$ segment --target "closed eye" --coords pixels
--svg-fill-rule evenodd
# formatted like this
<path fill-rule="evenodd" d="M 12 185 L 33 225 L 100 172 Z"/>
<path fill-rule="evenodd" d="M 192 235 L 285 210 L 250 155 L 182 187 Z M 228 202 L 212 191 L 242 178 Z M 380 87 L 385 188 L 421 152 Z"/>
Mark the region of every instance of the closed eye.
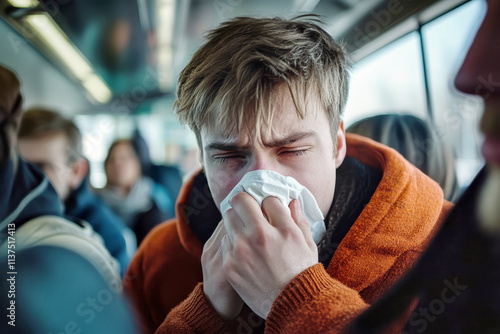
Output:
<path fill-rule="evenodd" d="M 309 149 L 301 149 L 297 150 L 289 150 L 280 152 L 279 155 L 285 155 L 300 156 L 307 155 L 305 154 L 309 153 Z"/>
<path fill-rule="evenodd" d="M 240 155 L 227 155 L 223 156 L 214 156 L 213 159 L 216 163 L 224 163 L 228 161 L 229 160 L 244 159 L 244 156 Z"/>

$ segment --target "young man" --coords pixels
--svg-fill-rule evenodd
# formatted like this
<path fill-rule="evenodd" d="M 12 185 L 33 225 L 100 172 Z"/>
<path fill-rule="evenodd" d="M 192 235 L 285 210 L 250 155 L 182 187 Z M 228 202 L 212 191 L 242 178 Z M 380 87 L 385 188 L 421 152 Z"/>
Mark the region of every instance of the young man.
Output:
<path fill-rule="evenodd" d="M 346 136 L 340 118 L 347 97 L 348 61 L 341 47 L 311 19 L 299 18 L 295 20 L 239 18 L 225 23 L 209 35 L 207 43 L 197 52 L 180 76 L 176 106 L 180 120 L 190 126 L 197 136 L 204 169 L 185 184 L 177 203 L 177 218 L 155 229 L 142 244 L 128 271 L 130 279 L 125 287 L 134 301 L 145 331 L 163 333 L 221 332 L 230 331 L 260 332 L 313 333 L 340 330 L 385 291 L 412 265 L 451 207 L 444 199 L 441 188 L 391 149 L 358 136 Z M 325 218 L 326 235 L 315 245 L 299 201 L 293 200 L 288 209 L 272 196 L 263 199 L 262 208 L 247 192 L 240 192 L 229 201 L 232 207 L 221 217 L 221 202 L 248 172 L 269 170 L 295 179 L 310 191 Z"/>
<path fill-rule="evenodd" d="M 39 166 L 47 176 L 64 205 L 64 212 L 67 216 L 84 220 L 90 223 L 94 230 L 102 237 L 106 247 L 113 257 L 119 262 L 121 274 L 124 274 L 130 260 L 124 236 L 125 226 L 123 222 L 90 191 L 86 177 L 88 173 L 88 163 L 82 154 L 82 140 L 80 132 L 73 122 L 55 112 L 40 108 L 34 108 L 23 113 L 18 136 L 18 145 L 21 156 L 26 160 Z"/>
<path fill-rule="evenodd" d="M 385 333 L 389 332 L 406 333 L 500 333 L 500 289 L 498 285 L 500 278 L 500 174 L 500 41 L 498 33 L 500 29 L 500 1 L 490 0 L 485 18 L 455 79 L 455 86 L 464 93 L 477 95 L 483 98 L 485 107 L 481 122 L 481 129 L 485 136 L 482 152 L 486 161 L 486 165 L 462 196 L 437 235 L 416 266 L 385 296 L 352 324 L 352 333 Z M 418 301 L 409 315 L 403 315 L 401 311 L 418 297 Z"/>

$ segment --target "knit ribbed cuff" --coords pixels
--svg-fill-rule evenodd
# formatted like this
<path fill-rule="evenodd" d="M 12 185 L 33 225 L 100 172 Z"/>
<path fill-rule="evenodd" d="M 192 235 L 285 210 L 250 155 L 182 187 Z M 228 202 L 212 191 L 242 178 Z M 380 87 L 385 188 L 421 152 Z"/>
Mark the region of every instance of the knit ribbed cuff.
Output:
<path fill-rule="evenodd" d="M 203 284 L 199 283 L 188 298 L 184 302 L 183 312 L 182 312 L 186 322 L 194 331 L 208 333 L 221 333 L 224 329 L 226 325 L 223 319 L 220 318 L 207 300 L 203 291 Z"/>
<path fill-rule="evenodd" d="M 318 263 L 302 272 L 289 283 L 276 299 L 266 320 L 266 333 L 279 333 L 290 318 L 295 316 L 295 312 L 305 304 L 312 299 L 321 291 L 333 287 L 335 283 L 325 270 L 322 264 Z"/>

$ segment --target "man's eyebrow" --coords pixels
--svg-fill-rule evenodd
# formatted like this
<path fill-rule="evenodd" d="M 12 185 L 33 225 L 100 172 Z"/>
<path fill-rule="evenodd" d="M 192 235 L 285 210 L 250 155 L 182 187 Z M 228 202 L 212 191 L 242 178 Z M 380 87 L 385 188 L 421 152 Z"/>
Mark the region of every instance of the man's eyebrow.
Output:
<path fill-rule="evenodd" d="M 273 140 L 264 144 L 264 146 L 270 148 L 286 146 L 302 139 L 314 137 L 314 138 L 318 137 L 318 133 L 315 131 L 310 131 L 308 132 L 300 132 L 294 133 L 283 138 Z M 235 143 L 221 142 L 213 142 L 203 147 L 207 151 L 213 150 L 228 151 L 246 151 L 250 150 L 250 145 L 239 145 Z"/>
<path fill-rule="evenodd" d="M 250 147 L 249 145 L 239 145 L 235 143 L 219 142 L 212 142 L 203 148 L 207 151 L 213 150 L 228 151 L 247 151 L 251 148 Z"/>
<path fill-rule="evenodd" d="M 293 143 L 302 139 L 314 137 L 314 138 L 318 137 L 318 133 L 315 131 L 311 131 L 307 132 L 300 132 L 294 133 L 283 138 L 274 140 L 263 144 L 267 147 L 279 147 L 288 145 Z"/>

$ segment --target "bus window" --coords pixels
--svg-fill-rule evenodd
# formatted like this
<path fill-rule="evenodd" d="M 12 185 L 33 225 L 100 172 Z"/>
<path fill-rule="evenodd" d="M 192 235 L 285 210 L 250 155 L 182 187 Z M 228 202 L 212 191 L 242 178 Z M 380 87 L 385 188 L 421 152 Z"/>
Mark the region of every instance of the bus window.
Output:
<path fill-rule="evenodd" d="M 351 77 L 349 96 L 345 111 L 344 120 L 347 126 L 360 119 L 382 113 L 401 112 L 410 113 L 425 118 L 427 114 L 422 64 L 419 38 L 417 33 L 413 32 L 388 45 L 354 65 Z"/>
<path fill-rule="evenodd" d="M 483 109 L 483 100 L 476 96 L 463 94 L 456 89 L 453 82 L 454 78 L 484 15 L 486 8 L 486 2 L 474 0 L 438 18 L 422 27 L 423 38 L 425 49 L 430 89 L 430 94 L 434 117 L 437 126 L 440 130 L 444 140 L 446 140 L 453 146 L 456 157 L 456 168 L 459 185 L 463 188 L 467 186 L 479 170 L 483 163 L 479 148 L 482 142 L 482 136 L 479 130 L 479 123 Z"/>
<path fill-rule="evenodd" d="M 454 88 L 453 79 L 483 16 L 486 5 L 484 1 L 473 0 L 445 14 L 422 26 L 421 35 L 416 31 L 406 35 L 378 50 L 355 64 L 352 69 L 349 97 L 346 108 L 344 118 L 347 127 L 356 121 L 371 116 L 384 113 L 409 113 L 435 122 L 439 132 L 438 138 L 448 141 L 454 149 L 458 182 L 461 189 L 466 187 L 479 170 L 483 163 L 479 150 L 482 140 L 479 130 L 479 122 L 483 107 L 481 99 L 460 93 Z M 420 35 L 423 42 L 432 112 L 427 107 Z"/>

